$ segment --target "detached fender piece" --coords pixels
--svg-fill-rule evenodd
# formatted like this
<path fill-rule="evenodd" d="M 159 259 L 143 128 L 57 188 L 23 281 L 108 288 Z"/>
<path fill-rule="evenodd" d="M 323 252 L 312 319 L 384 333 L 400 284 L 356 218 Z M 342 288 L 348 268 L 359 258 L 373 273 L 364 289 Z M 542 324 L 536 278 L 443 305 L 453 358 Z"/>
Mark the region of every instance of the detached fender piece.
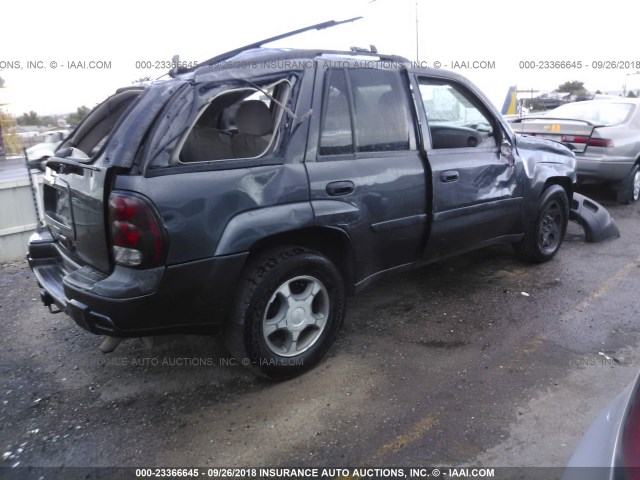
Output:
<path fill-rule="evenodd" d="M 620 237 L 620 233 L 611 216 L 607 210 L 600 204 L 581 194 L 574 193 L 570 213 L 570 220 L 575 222 L 581 225 L 585 232 L 585 240 L 588 242 L 599 242 L 609 238 L 616 238 Z"/>

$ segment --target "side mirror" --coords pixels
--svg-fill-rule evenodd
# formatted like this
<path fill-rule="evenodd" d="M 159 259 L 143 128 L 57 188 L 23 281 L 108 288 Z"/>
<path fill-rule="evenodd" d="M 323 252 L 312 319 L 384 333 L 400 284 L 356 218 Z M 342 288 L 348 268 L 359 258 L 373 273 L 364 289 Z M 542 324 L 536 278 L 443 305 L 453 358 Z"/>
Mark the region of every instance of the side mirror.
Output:
<path fill-rule="evenodd" d="M 500 149 L 501 156 L 505 157 L 508 161 L 509 166 L 513 166 L 514 164 L 513 149 L 512 145 L 508 140 L 504 139 L 501 144 Z"/>

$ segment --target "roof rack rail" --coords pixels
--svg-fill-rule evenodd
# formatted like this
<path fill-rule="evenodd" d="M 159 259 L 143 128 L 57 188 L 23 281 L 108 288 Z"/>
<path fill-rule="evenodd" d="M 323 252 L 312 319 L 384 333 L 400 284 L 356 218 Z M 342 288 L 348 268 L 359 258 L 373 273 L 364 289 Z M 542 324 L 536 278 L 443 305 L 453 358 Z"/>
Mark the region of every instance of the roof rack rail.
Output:
<path fill-rule="evenodd" d="M 359 16 L 348 19 L 339 21 L 332 20 L 316 24 L 271 37 L 246 45 L 218 55 L 202 62 L 193 67 L 187 68 L 178 68 L 174 69 L 169 73 L 172 77 L 180 73 L 188 72 L 204 66 L 210 66 L 222 62 L 247 50 L 257 48 L 267 43 L 294 36 L 312 30 L 320 30 L 359 20 L 364 17 Z"/>
<path fill-rule="evenodd" d="M 371 44 L 369 48 L 370 49 L 363 48 L 365 47 L 351 46 L 349 50 L 353 53 L 363 53 L 378 54 L 378 51 L 375 45 Z"/>

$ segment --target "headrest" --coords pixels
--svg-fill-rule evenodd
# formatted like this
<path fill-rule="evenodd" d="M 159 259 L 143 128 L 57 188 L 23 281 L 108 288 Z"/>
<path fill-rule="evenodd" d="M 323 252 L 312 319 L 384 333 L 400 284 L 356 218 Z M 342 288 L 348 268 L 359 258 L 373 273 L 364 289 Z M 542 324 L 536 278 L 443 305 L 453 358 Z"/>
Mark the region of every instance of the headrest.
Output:
<path fill-rule="evenodd" d="M 241 104 L 237 111 L 236 118 L 236 126 L 239 133 L 260 136 L 270 133 L 272 125 L 271 113 L 265 103 L 259 100 L 250 100 Z"/>
<path fill-rule="evenodd" d="M 400 100 L 397 94 L 393 91 L 388 91 L 383 94 L 379 97 L 378 104 L 381 107 L 393 107 L 397 105 Z"/>

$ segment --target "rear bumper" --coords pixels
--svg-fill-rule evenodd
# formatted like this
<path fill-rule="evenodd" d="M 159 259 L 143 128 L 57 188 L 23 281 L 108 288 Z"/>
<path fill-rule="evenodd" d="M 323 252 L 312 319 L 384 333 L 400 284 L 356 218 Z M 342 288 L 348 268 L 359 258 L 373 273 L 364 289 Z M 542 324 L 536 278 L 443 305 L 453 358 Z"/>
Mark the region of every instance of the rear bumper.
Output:
<path fill-rule="evenodd" d="M 141 270 L 117 267 L 109 275 L 86 266 L 80 267 L 66 258 L 45 227 L 34 233 L 29 244 L 28 261 L 43 292 L 42 297 L 45 304 L 52 303 L 69 316 L 81 327 L 93 333 L 126 338 L 171 333 L 205 333 L 225 320 L 234 297 L 237 280 L 245 262 L 247 253 L 217 257 L 155 269 Z"/>
<path fill-rule="evenodd" d="M 576 168 L 579 181 L 614 181 L 621 181 L 627 176 L 634 164 L 634 159 L 612 159 L 607 157 L 595 156 L 589 156 L 582 154 L 576 154 Z"/>

